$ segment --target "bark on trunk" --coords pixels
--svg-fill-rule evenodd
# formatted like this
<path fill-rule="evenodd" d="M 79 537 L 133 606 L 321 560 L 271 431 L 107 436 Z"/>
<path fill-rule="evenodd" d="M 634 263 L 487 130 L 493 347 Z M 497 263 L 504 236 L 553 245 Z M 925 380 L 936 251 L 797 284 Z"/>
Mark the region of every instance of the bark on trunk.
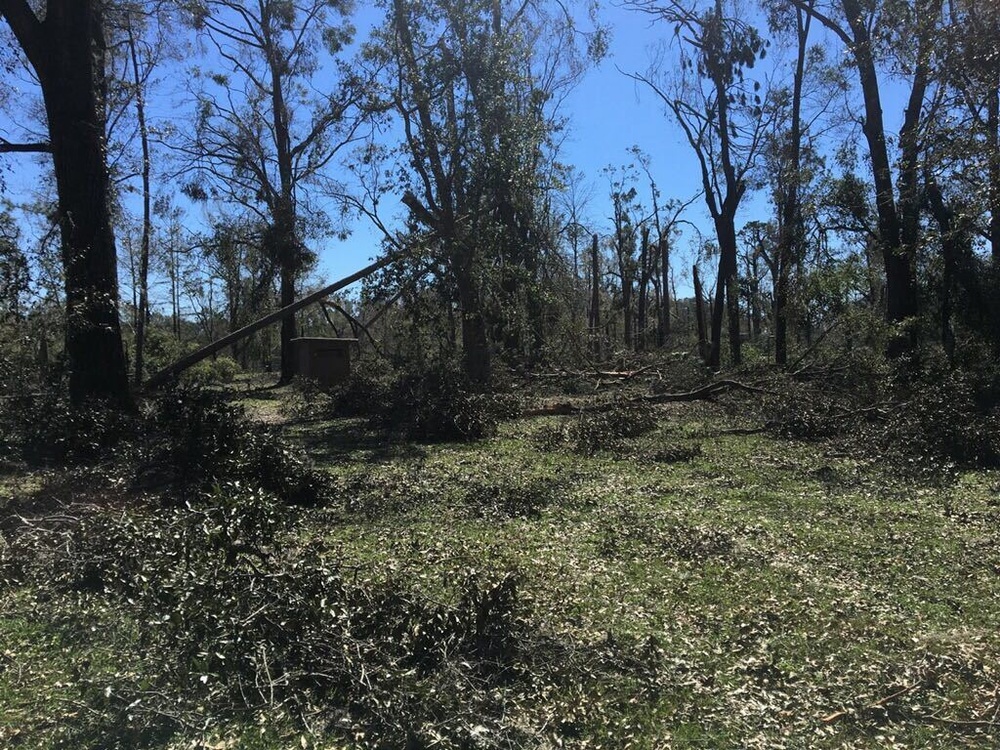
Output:
<path fill-rule="evenodd" d="M 669 242 L 667 237 L 661 237 L 659 241 L 661 286 L 660 331 L 658 342 L 659 346 L 665 346 L 669 340 L 671 333 L 671 322 L 669 278 Z"/>
<path fill-rule="evenodd" d="M 135 104 L 142 154 L 142 167 L 141 171 L 142 185 L 143 215 L 140 249 L 138 309 L 136 314 L 135 333 L 135 357 L 133 381 L 139 387 L 143 378 L 146 324 L 148 320 L 148 285 L 151 226 L 151 165 L 149 135 L 145 114 L 144 85 L 140 70 L 137 46 L 130 17 L 127 28 L 130 59 L 135 87 Z"/>
<path fill-rule="evenodd" d="M 470 383 L 476 386 L 485 386 L 489 382 L 491 374 L 491 360 L 486 321 L 481 309 L 478 290 L 473 273 L 467 262 L 460 262 L 457 269 L 456 280 L 461 311 L 461 329 L 463 370 Z"/>
<path fill-rule="evenodd" d="M 92 398 L 106 399 L 125 405 L 129 400 L 128 378 L 119 318 L 119 300 L 116 251 L 110 212 L 110 195 L 105 146 L 103 21 L 98 0 L 78 0 L 74 2 L 50 3 L 42 28 L 44 51 L 39 60 L 32 60 L 41 83 L 48 123 L 58 195 L 58 219 L 60 228 L 66 299 L 66 351 L 69 367 L 69 393 L 72 404 L 80 404 Z"/>
<path fill-rule="evenodd" d="M 710 350 L 706 333 L 706 327 L 703 290 L 699 272 L 698 265 L 694 265 L 692 270 L 695 299 L 695 311 L 699 356 L 706 362 L 710 361 Z"/>
<path fill-rule="evenodd" d="M 879 85 L 872 48 L 872 42 L 865 24 L 865 15 L 857 0 L 842 0 L 842 6 L 854 38 L 853 51 L 862 89 L 865 112 L 863 131 L 867 141 L 873 170 L 879 233 L 886 279 L 886 321 L 897 325 L 917 313 L 916 291 L 912 261 L 912 248 L 903 243 L 901 222 L 896 203 L 890 164 L 884 132 L 884 124 Z M 911 350 L 916 342 L 912 335 L 893 336 L 887 352 L 890 357 L 898 357 Z M 916 138 L 916 122 L 906 122 L 901 133 L 901 141 L 905 139 L 908 131 Z M 916 88 L 920 85 L 920 67 L 919 63 L 910 99 L 912 104 Z M 908 121 L 913 110 L 908 106 L 907 117 Z M 904 163 L 910 158 L 904 153 Z M 919 108 L 912 116 L 919 116 Z M 902 149 L 908 148 L 904 141 Z"/>
<path fill-rule="evenodd" d="M 1000 265 L 1000 90 L 990 92 L 988 104 L 987 125 L 987 152 L 989 156 L 989 185 L 988 189 L 990 210 L 990 232 L 991 255 L 995 267 Z M 997 87 L 1000 89 L 1000 80 Z"/>
<path fill-rule="evenodd" d="M 645 336 L 647 324 L 647 300 L 649 281 L 649 230 L 644 226 L 641 233 L 641 244 L 639 261 L 640 267 L 639 284 L 636 316 L 635 349 L 642 352 L 645 348 Z"/>
<path fill-rule="evenodd" d="M 598 234 L 593 234 L 591 245 L 591 300 L 589 314 L 589 328 L 592 353 L 598 360 L 601 356 L 600 327 L 601 323 L 600 314 L 600 264 Z"/>

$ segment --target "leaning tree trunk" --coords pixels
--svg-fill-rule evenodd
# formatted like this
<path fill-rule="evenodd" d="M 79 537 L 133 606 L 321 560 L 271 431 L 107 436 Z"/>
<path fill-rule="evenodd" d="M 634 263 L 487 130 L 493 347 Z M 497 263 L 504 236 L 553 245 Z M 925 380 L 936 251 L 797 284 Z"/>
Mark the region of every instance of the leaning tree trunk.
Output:
<path fill-rule="evenodd" d="M 66 308 L 65 348 L 69 367 L 69 396 L 75 405 L 96 397 L 124 404 L 129 400 L 128 379 L 120 326 L 116 249 L 110 213 L 110 190 L 105 148 L 104 81 L 104 44 L 100 3 L 94 0 L 49 4 L 44 24 L 47 40 L 44 57 L 37 69 L 45 104 L 58 194 L 58 220 L 61 234 Z"/>

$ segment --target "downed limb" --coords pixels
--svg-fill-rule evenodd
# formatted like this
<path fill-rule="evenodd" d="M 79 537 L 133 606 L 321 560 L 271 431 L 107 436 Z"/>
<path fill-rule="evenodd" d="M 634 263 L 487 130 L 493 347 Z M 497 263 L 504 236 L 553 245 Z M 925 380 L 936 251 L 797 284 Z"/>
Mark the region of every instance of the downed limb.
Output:
<path fill-rule="evenodd" d="M 373 263 L 357 272 L 306 296 L 299 300 L 290 304 L 181 358 L 152 375 L 145 383 L 146 389 L 153 389 L 165 384 L 185 370 L 224 348 L 273 323 L 277 322 L 303 308 L 324 299 L 334 293 L 386 267 L 398 259 L 398 255 L 389 255 Z"/>
<path fill-rule="evenodd" d="M 735 390 L 764 395 L 774 395 L 771 391 L 731 380 L 721 380 L 687 392 L 642 395 L 608 402 L 581 404 L 573 402 L 558 402 L 522 412 L 522 417 L 569 415 L 584 413 L 596 413 L 610 410 L 625 405 L 652 404 L 711 400 L 726 392 Z"/>
<path fill-rule="evenodd" d="M 903 687 L 902 688 L 880 699 L 866 705 L 864 708 L 868 710 L 883 708 L 894 700 L 918 689 L 927 684 L 923 681 L 919 681 Z M 821 723 L 831 724 L 849 715 L 853 712 L 847 709 L 842 709 L 820 718 Z"/>
<path fill-rule="evenodd" d="M 546 379 L 587 378 L 604 379 L 602 378 L 629 380 L 647 372 L 653 369 L 654 365 L 648 365 L 635 370 L 606 370 L 576 371 L 564 370 L 548 373 L 536 373 L 531 377 Z"/>

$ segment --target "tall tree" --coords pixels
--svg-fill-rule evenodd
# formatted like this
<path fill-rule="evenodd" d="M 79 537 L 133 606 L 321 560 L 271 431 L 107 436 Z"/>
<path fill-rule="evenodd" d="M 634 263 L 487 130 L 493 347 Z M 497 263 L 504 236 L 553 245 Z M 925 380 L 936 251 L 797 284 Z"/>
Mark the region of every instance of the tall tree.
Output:
<path fill-rule="evenodd" d="M 198 117 L 196 137 L 182 147 L 216 195 L 253 211 L 269 226 L 265 242 L 279 267 L 281 307 L 295 301 L 297 278 L 314 257 L 305 244 L 307 232 L 327 233 L 328 219 L 309 198 L 307 188 L 320 186 L 325 192 L 338 191 L 327 171 L 337 154 L 356 137 L 364 120 L 364 85 L 342 64 L 320 55 L 321 48 L 334 57 L 352 38 L 353 28 L 346 20 L 352 4 L 347 0 L 309 0 L 295 4 L 286 0 L 195 0 L 187 5 L 194 24 L 218 56 L 220 72 L 207 76 L 198 95 Z M 288 382 L 295 373 L 291 342 L 296 332 L 294 315 L 284 317 L 281 326 L 281 382 Z M 193 185 L 193 194 L 203 193 L 203 186 Z"/>
<path fill-rule="evenodd" d="M 134 151 L 138 139 L 138 153 L 135 167 L 127 174 L 115 175 L 121 181 L 138 179 L 141 199 L 141 215 L 138 251 L 128 256 L 132 266 L 134 304 L 133 319 L 134 341 L 133 378 L 137 386 L 143 379 L 147 322 L 149 318 L 149 285 L 151 245 L 153 232 L 153 145 L 152 130 L 147 113 L 147 103 L 153 84 L 154 71 L 172 51 L 168 41 L 168 30 L 176 19 L 172 0 L 155 0 L 143 2 L 120 0 L 106 8 L 111 51 L 115 57 L 120 58 L 118 78 L 115 82 L 118 114 L 130 109 L 135 117 L 127 119 L 135 124 L 121 145 L 126 150 Z M 113 139 L 120 127 L 109 132 L 109 139 Z"/>
<path fill-rule="evenodd" d="M 795 41 L 795 55 L 791 89 L 786 104 L 787 118 L 781 118 L 772 148 L 772 161 L 777 168 L 772 172 L 778 223 L 778 239 L 776 248 L 768 259 L 772 274 L 775 363 L 782 367 L 787 364 L 790 273 L 796 259 L 802 255 L 804 242 L 801 191 L 803 172 L 802 156 L 804 135 L 803 114 L 803 98 L 809 37 L 812 17 L 804 8 L 795 5 L 790 14 L 781 4 L 772 8 L 771 21 L 772 28 L 790 27 Z"/>
<path fill-rule="evenodd" d="M 540 301 L 532 287 L 537 283 L 542 236 L 542 199 L 553 183 L 549 160 L 559 95 L 578 78 L 581 68 L 574 50 L 574 27 L 562 9 L 551 15 L 535 0 L 510 5 L 500 0 L 432 0 L 425 2 L 392 0 L 388 20 L 366 52 L 371 62 L 383 71 L 385 102 L 400 120 L 404 139 L 400 151 L 400 191 L 415 223 L 427 230 L 431 239 L 418 245 L 432 255 L 447 276 L 446 285 L 454 290 L 461 317 L 462 362 L 465 373 L 473 383 L 483 384 L 491 377 L 492 339 L 519 350 L 524 344 L 518 321 L 522 294 L 529 332 L 528 358 L 537 357 L 542 321 Z"/>
<path fill-rule="evenodd" d="M 888 322 L 898 327 L 888 346 L 888 355 L 895 357 L 910 351 L 916 343 L 916 329 L 905 324 L 919 313 L 914 261 L 918 242 L 922 201 L 920 163 L 925 99 L 931 78 L 935 44 L 941 24 L 942 0 L 903 0 L 899 2 L 868 2 L 864 0 L 834 0 L 822 6 L 809 0 L 791 0 L 799 7 L 819 21 L 843 43 L 851 56 L 862 94 L 864 115 L 861 123 L 872 169 L 878 225 L 878 241 L 881 249 L 886 283 L 885 315 Z M 898 134 L 899 155 L 897 175 L 894 179 L 882 107 L 882 89 L 879 75 L 880 51 L 889 49 L 896 68 L 909 72 L 909 87 L 903 121 Z"/>
<path fill-rule="evenodd" d="M 22 314 L 24 302 L 29 288 L 30 278 L 28 261 L 20 246 L 20 229 L 6 205 L 0 205 L 0 324 L 11 317 L 17 317 Z"/>
<path fill-rule="evenodd" d="M 940 80 L 948 88 L 943 97 L 948 117 L 941 119 L 931 146 L 937 151 L 945 153 L 945 157 L 935 161 L 952 163 L 938 167 L 953 174 L 962 185 L 961 192 L 972 195 L 982 207 L 978 216 L 985 218 L 979 231 L 989 244 L 994 266 L 1000 267 L 1000 52 L 996 41 L 1000 34 L 1000 6 L 992 0 L 953 0 L 946 5 L 944 33 L 939 39 L 942 59 Z"/>
<path fill-rule="evenodd" d="M 78 404 L 95 397 L 126 404 L 129 398 L 128 381 L 120 324 L 116 249 L 110 210 L 110 189 L 105 146 L 106 49 L 102 0 L 46 0 L 43 16 L 37 15 L 27 0 L 0 0 L 0 14 L 5 19 L 39 82 L 43 96 L 58 197 L 57 216 L 61 237 L 61 250 L 66 300 L 66 351 L 69 368 L 69 390 L 71 401 Z"/>
<path fill-rule="evenodd" d="M 749 79 L 745 72 L 766 55 L 767 43 L 746 16 L 725 0 L 716 0 L 706 8 L 681 0 L 630 0 L 629 6 L 658 18 L 674 27 L 679 49 L 681 74 L 673 79 L 658 69 L 647 75 L 632 74 L 634 78 L 645 83 L 659 96 L 682 130 L 700 165 L 704 199 L 714 225 L 719 248 L 719 265 L 712 316 L 709 367 L 720 367 L 723 314 L 728 311 L 728 335 L 733 365 L 741 362 L 736 216 L 749 187 L 751 174 L 762 149 L 767 109 L 760 83 Z"/>
<path fill-rule="evenodd" d="M 619 280 L 620 299 L 623 318 L 623 338 L 626 349 L 636 345 L 635 331 L 636 317 L 635 300 L 637 276 L 641 274 L 641 264 L 646 261 L 645 244 L 648 244 L 648 229 L 643 226 L 644 210 L 638 199 L 638 192 L 634 184 L 637 177 L 633 164 L 621 170 L 610 167 L 605 170 L 609 177 L 611 190 L 610 195 L 613 212 L 611 218 L 613 232 L 609 241 L 615 264 L 615 273 Z"/>

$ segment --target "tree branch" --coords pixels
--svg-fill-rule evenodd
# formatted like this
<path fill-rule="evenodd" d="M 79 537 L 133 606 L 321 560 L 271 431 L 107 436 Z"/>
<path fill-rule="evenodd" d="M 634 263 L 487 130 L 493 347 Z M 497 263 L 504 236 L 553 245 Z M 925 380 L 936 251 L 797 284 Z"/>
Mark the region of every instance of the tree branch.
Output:
<path fill-rule="evenodd" d="M 0 154 L 5 153 L 51 153 L 51 145 L 45 142 L 13 143 L 4 138 L 0 138 Z"/>
<path fill-rule="evenodd" d="M 7 22 L 31 64 L 38 74 L 44 58 L 42 24 L 30 7 L 27 0 L 0 0 L 0 13 Z"/>

